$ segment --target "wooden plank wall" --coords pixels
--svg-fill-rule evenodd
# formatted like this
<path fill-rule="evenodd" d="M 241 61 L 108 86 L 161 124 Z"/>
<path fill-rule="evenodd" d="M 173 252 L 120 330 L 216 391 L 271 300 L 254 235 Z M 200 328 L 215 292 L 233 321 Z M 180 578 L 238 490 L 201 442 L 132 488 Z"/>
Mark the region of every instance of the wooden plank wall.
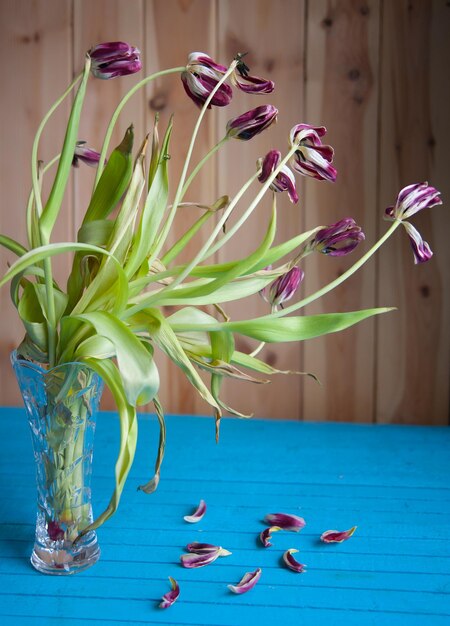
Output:
<path fill-rule="evenodd" d="M 337 184 L 300 180 L 300 205 L 292 206 L 285 197 L 279 197 L 279 236 L 282 240 L 297 231 L 351 215 L 365 228 L 367 248 L 386 227 L 381 217 L 385 207 L 394 202 L 398 189 L 411 182 L 427 180 L 443 192 L 444 200 L 450 197 L 447 150 L 450 134 L 448 65 L 450 58 L 450 8 L 444 0 L 161 0 L 1 0 L 0 5 L 2 99 L 1 104 L 0 231 L 23 241 L 25 205 L 30 183 L 29 161 L 32 139 L 40 119 L 82 63 L 84 51 L 99 41 L 124 39 L 142 50 L 146 73 L 184 63 L 188 52 L 201 49 L 225 64 L 239 51 L 249 51 L 248 60 L 254 73 L 272 78 L 278 87 L 272 96 L 251 97 L 236 93 L 231 107 L 210 113 L 200 135 L 193 163 L 222 136 L 227 119 L 259 104 L 271 102 L 281 110 L 278 125 L 249 143 L 230 142 L 218 159 L 199 176 L 192 188 L 192 198 L 210 201 L 224 193 L 233 193 L 254 170 L 255 159 L 274 146 L 284 151 L 289 129 L 298 121 L 328 126 L 328 142 L 336 148 Z M 307 343 L 266 348 L 265 357 L 279 368 L 314 371 L 324 384 L 319 388 L 311 379 L 278 377 L 268 386 L 253 386 L 238 382 L 225 385 L 225 401 L 243 410 L 271 418 L 448 424 L 449 271 L 448 208 L 444 206 L 417 217 L 416 223 L 436 253 L 430 263 L 415 267 L 407 238 L 402 232 L 386 245 L 378 260 L 370 262 L 354 279 L 309 308 L 307 313 L 387 305 L 397 306 L 399 311 L 367 322 L 344 333 Z M 177 181 L 197 111 L 175 77 L 154 83 L 128 104 L 114 138 L 117 142 L 130 122 L 134 122 L 138 139 L 150 129 L 157 110 L 164 125 L 175 112 L 175 126 L 171 162 L 171 181 Z M 134 76 L 112 81 L 91 81 L 80 136 L 97 149 L 112 111 L 124 91 L 140 78 Z M 0 404 L 20 403 L 7 357 L 22 333 L 6 289 L 0 295 Z M 161 359 L 162 397 L 167 411 L 185 413 L 209 412 L 176 369 Z M 82 167 L 75 173 L 66 203 L 66 218 L 59 221 L 55 237 L 60 240 L 74 236 L 86 204 L 94 173 Z M 308 258 L 304 291 L 308 294 L 346 270 L 353 258 Z M 269 199 L 255 213 L 244 236 L 234 241 L 218 259 L 236 258 L 258 246 L 268 220 Z M 42 159 L 52 158 L 62 138 L 68 105 L 61 106 L 42 144 Z M 228 307 L 234 319 L 265 313 L 267 307 L 259 298 Z M 177 238 L 193 218 L 193 213 L 183 212 L 172 235 Z M 12 257 L 0 250 L 0 264 L 3 269 Z M 56 263 L 60 277 L 67 269 L 68 260 Z M 241 341 L 241 349 L 251 349 L 251 341 Z"/>

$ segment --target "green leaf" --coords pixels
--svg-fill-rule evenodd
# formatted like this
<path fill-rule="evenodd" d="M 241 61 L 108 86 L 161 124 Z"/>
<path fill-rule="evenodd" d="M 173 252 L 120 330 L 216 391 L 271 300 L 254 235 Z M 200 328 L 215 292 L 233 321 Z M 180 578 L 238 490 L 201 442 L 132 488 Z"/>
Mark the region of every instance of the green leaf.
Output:
<path fill-rule="evenodd" d="M 4 235 L 0 235 L 0 245 L 11 251 L 17 255 L 17 256 L 21 256 L 25 254 L 27 250 L 24 246 L 13 239 L 9 237 Z"/>
<path fill-rule="evenodd" d="M 46 320 L 35 290 L 35 286 L 32 282 L 27 282 L 24 287 L 22 295 L 18 304 L 18 313 L 20 317 L 28 335 L 33 343 L 43 352 L 47 352 L 47 340 L 48 336 Z"/>
<path fill-rule="evenodd" d="M 57 171 L 50 194 L 39 220 L 41 234 L 44 242 L 48 242 L 51 233 L 59 212 L 70 172 L 78 135 L 78 130 L 81 112 L 82 107 L 85 95 L 87 82 L 89 77 L 90 62 L 87 60 L 85 66 L 84 73 L 73 103 L 67 127 L 66 133 Z"/>
<path fill-rule="evenodd" d="M 103 255 L 111 256 L 109 252 L 101 248 L 87 244 L 67 242 L 68 243 L 60 243 L 48 244 L 34 249 L 24 254 L 11 266 L 0 281 L 0 287 L 20 273 L 24 272 L 33 265 L 47 258 L 66 252 L 70 252 L 80 250 L 99 253 Z"/>
<path fill-rule="evenodd" d="M 104 219 L 100 220 L 89 221 L 83 224 L 78 232 L 78 241 L 84 243 L 100 246 L 106 245 L 112 233 L 114 226 L 114 222 L 111 220 Z"/>
<path fill-rule="evenodd" d="M 192 331 L 214 331 L 229 330 L 267 343 L 280 342 L 300 341 L 343 330 L 372 316 L 394 310 L 391 308 L 377 308 L 352 312 L 323 314 L 308 316 L 304 316 L 272 318 L 268 316 L 246 321 L 206 323 L 173 323 L 169 317 L 168 321 L 175 332 Z"/>
<path fill-rule="evenodd" d="M 145 404 L 151 401 L 155 396 L 159 387 L 159 375 L 152 356 L 128 327 L 114 316 L 106 312 L 97 311 L 74 316 L 78 319 L 84 321 L 93 326 L 96 332 L 101 336 L 109 340 L 114 346 L 118 366 L 123 383 L 128 403 L 133 406 Z"/>
<path fill-rule="evenodd" d="M 130 319 L 130 323 L 132 323 L 134 332 L 146 331 L 152 340 L 183 372 L 202 397 L 212 406 L 220 411 L 219 407 L 215 400 L 195 369 L 184 351 L 176 335 L 167 321 L 158 309 L 148 309 L 138 313 Z"/>
<path fill-rule="evenodd" d="M 111 499 L 106 510 L 85 529 L 81 532 L 80 537 L 102 525 L 105 521 L 113 515 L 117 509 L 123 489 L 134 459 L 137 439 L 137 420 L 135 408 L 127 400 L 127 395 L 122 382 L 120 374 L 112 361 L 91 359 L 87 358 L 85 362 L 101 376 L 112 393 L 119 414 L 120 424 L 120 446 L 115 468 L 115 488 Z"/>
<path fill-rule="evenodd" d="M 133 166 L 132 152 L 134 137 L 133 126 L 131 125 L 126 131 L 125 135 L 121 143 L 115 148 L 111 154 L 100 179 L 96 187 L 83 220 L 83 225 L 91 221 L 105 220 L 114 209 L 127 189 L 131 179 Z"/>
<path fill-rule="evenodd" d="M 130 254 L 125 267 L 125 272 L 130 279 L 136 272 L 149 255 L 166 208 L 169 188 L 168 173 L 168 152 L 173 123 L 172 117 L 165 134 L 159 158 L 158 166 L 152 180 L 142 213 L 140 221 Z"/>

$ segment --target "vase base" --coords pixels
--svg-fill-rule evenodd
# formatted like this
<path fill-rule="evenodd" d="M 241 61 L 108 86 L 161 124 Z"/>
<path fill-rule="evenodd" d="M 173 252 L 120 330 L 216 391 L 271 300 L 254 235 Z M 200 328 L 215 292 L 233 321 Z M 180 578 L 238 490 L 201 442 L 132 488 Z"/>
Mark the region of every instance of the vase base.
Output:
<path fill-rule="evenodd" d="M 75 545 L 65 542 L 48 542 L 54 546 L 36 543 L 30 559 L 31 563 L 35 569 L 42 573 L 50 575 L 69 575 L 86 570 L 97 562 L 100 556 L 100 550 L 95 533 L 90 532 L 91 537 L 86 541 L 81 541 Z M 60 544 L 57 547 L 53 544 Z"/>

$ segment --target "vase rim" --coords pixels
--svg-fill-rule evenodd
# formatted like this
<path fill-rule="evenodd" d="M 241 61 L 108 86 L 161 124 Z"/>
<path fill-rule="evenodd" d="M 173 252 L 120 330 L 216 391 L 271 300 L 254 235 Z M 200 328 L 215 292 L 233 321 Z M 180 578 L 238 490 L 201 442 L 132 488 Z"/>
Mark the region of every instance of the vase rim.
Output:
<path fill-rule="evenodd" d="M 17 349 L 14 349 L 10 354 L 10 358 L 12 365 L 16 364 L 16 363 L 33 370 L 42 375 L 45 376 L 54 372 L 62 369 L 69 366 L 76 366 L 85 368 L 95 372 L 95 370 L 86 363 L 78 361 L 72 361 L 59 364 L 51 368 L 46 369 L 36 362 L 25 359 L 19 357 L 17 353 Z"/>

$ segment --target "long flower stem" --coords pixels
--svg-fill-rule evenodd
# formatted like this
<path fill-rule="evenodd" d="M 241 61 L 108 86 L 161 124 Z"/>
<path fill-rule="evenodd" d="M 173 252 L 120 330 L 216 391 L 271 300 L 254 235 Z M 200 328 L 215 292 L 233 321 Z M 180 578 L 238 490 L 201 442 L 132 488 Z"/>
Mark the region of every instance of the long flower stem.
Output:
<path fill-rule="evenodd" d="M 401 220 L 396 220 L 379 240 L 357 261 L 345 272 L 337 278 L 309 296 L 298 302 L 290 306 L 276 312 L 270 314 L 259 319 L 271 319 L 284 316 L 290 313 L 306 306 L 324 295 L 341 284 L 346 280 L 365 264 L 393 233 L 401 223 Z"/>
<path fill-rule="evenodd" d="M 180 201 L 183 199 L 188 189 L 192 182 L 199 172 L 205 163 L 225 144 L 229 137 L 226 135 L 203 157 L 193 170 L 182 188 Z"/>
<path fill-rule="evenodd" d="M 203 261 L 211 256 L 221 248 L 239 229 L 242 226 L 259 203 L 271 184 L 278 174 L 281 169 L 287 162 L 298 148 L 299 147 L 294 145 L 271 175 L 253 201 L 242 216 L 238 220 L 218 242 L 205 251 L 205 254 L 201 257 L 201 261 Z"/>
<path fill-rule="evenodd" d="M 174 201 L 170 212 L 167 218 L 163 228 L 159 236 L 156 248 L 152 251 L 152 255 L 149 261 L 150 266 L 154 259 L 157 258 L 166 240 L 176 214 L 177 209 L 182 197 L 184 185 L 191 157 L 201 123 L 211 101 L 220 87 L 233 72 L 237 64 L 235 59 L 230 65 L 227 71 L 218 82 L 207 98 L 201 110 L 194 128 L 182 172 L 176 192 Z"/>
<path fill-rule="evenodd" d="M 112 116 L 107 129 L 104 140 L 100 158 L 97 169 L 97 172 L 94 184 L 94 189 L 95 189 L 103 172 L 106 156 L 113 131 L 118 118 L 122 110 L 131 97 L 140 89 L 152 81 L 163 76 L 175 73 L 180 73 L 185 70 L 185 66 L 181 66 L 157 72 L 143 79 L 127 92 L 116 108 Z"/>

